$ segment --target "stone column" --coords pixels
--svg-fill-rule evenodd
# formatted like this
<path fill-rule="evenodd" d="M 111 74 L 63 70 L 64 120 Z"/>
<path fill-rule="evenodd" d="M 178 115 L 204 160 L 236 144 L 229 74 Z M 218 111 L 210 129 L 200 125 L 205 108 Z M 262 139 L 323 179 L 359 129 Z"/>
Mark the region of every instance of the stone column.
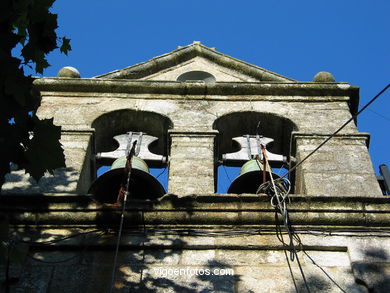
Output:
<path fill-rule="evenodd" d="M 214 140 L 219 131 L 201 132 L 186 132 L 170 131 L 169 133 L 171 144 L 169 163 L 169 171 L 168 192 L 179 195 L 190 194 L 202 194 L 215 192 L 215 183 L 214 176 L 215 171 Z"/>
<path fill-rule="evenodd" d="M 64 148 L 67 169 L 71 171 L 67 183 L 72 192 L 83 193 L 87 193 L 88 190 L 95 176 L 95 167 L 92 158 L 94 154 L 94 148 L 93 137 L 94 129 L 83 129 L 79 130 L 67 129 L 62 132 L 61 142 Z"/>
<path fill-rule="evenodd" d="M 367 143 L 369 139 L 369 134 L 365 133 L 358 133 L 354 134 L 340 134 L 335 136 L 300 166 L 296 169 L 295 193 L 307 194 L 313 196 L 329 196 L 352 197 L 381 197 L 382 195 L 370 158 L 367 147 Z M 293 133 L 293 144 L 296 150 L 296 157 L 298 162 L 304 158 L 328 137 L 328 135 L 320 134 L 315 134 Z"/>

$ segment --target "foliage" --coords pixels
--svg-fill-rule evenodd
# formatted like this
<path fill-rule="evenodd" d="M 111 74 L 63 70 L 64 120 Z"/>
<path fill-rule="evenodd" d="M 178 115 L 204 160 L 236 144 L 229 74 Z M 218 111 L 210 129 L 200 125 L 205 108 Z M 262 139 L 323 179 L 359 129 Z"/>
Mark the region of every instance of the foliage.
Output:
<path fill-rule="evenodd" d="M 70 40 L 64 37 L 59 38 L 56 33 L 57 25 L 57 14 L 52 14 L 49 10 L 55 0 L 0 0 L 0 151 L 0 188 L 4 181 L 4 175 L 10 171 L 10 162 L 14 163 L 32 175 L 34 179 L 39 180 L 46 171 L 53 172 L 54 169 L 65 166 L 63 150 L 59 142 L 60 134 L 60 127 L 55 126 L 52 119 L 39 119 L 36 115 L 36 111 L 40 104 L 40 95 L 34 91 L 32 86 L 33 78 L 25 75 L 24 70 L 26 66 L 34 68 L 37 73 L 42 73 L 49 65 L 45 57 L 48 53 L 58 48 L 66 55 L 70 49 Z M 13 57 L 19 49 L 20 49 L 20 57 Z"/>

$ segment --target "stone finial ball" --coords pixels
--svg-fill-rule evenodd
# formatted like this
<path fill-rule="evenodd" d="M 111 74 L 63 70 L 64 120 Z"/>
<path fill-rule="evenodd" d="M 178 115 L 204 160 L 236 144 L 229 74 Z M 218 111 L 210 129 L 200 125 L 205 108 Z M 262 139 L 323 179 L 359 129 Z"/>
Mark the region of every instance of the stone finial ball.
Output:
<path fill-rule="evenodd" d="M 322 71 L 316 74 L 313 79 L 313 82 L 335 82 L 335 78 L 334 77 L 331 73 Z"/>
<path fill-rule="evenodd" d="M 57 77 L 74 78 L 80 78 L 80 74 L 78 70 L 76 68 L 69 66 L 67 66 L 60 69 L 57 75 Z"/>

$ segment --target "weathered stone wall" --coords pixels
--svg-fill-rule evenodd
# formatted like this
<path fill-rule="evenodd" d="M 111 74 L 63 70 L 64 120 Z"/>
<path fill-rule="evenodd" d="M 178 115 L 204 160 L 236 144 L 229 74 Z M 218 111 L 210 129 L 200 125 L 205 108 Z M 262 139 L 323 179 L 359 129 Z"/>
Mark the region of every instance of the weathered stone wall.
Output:
<path fill-rule="evenodd" d="M 65 162 L 67 167 L 55 170 L 54 175 L 46 174 L 38 183 L 31 177 L 22 170 L 16 171 L 6 175 L 7 182 L 2 186 L 2 193 L 20 193 L 24 194 L 33 193 L 49 193 L 56 192 L 60 193 L 67 192 L 71 193 L 80 192 L 86 192 L 92 182 L 93 178 L 92 174 L 94 173 L 92 161 L 93 144 L 92 140 L 93 134 L 93 129 L 68 128 L 65 126 L 62 131 L 61 138 L 61 142 L 64 152 L 66 161 Z"/>
<path fill-rule="evenodd" d="M 188 194 L 213 193 L 215 189 L 215 183 L 214 179 L 216 175 L 214 172 L 215 166 L 214 151 L 215 137 L 218 132 L 177 132 L 171 131 L 170 136 L 171 144 L 169 164 L 169 175 L 168 188 L 170 193 L 179 194 Z M 188 175 L 188 177 L 182 176 L 184 174 Z"/>
<path fill-rule="evenodd" d="M 123 236 L 117 264 L 114 292 L 266 292 L 297 292 L 305 292 L 306 286 L 296 258 L 291 260 L 289 251 L 284 249 L 274 232 L 267 230 L 192 230 L 193 235 L 181 235 L 176 232 L 162 231 L 137 232 L 125 230 Z M 60 241 L 64 237 L 86 231 L 76 229 L 64 230 L 40 230 L 39 239 L 32 244 L 22 266 L 12 265 L 10 274 L 15 280 L 11 287 L 13 292 L 109 292 L 113 267 L 115 235 L 95 232 Z M 388 250 L 382 247 L 389 247 L 389 240 L 374 236 L 367 238 L 364 234 L 335 232 L 327 234 L 308 229 L 313 235 L 301 235 L 304 250 L 300 249 L 297 255 L 308 286 L 312 292 L 368 292 L 373 289 L 377 292 L 388 292 L 390 285 L 389 279 L 390 255 Z M 49 240 L 58 240 L 56 244 L 49 247 L 38 243 Z M 286 242 L 288 236 L 284 234 Z"/>
<path fill-rule="evenodd" d="M 315 194 L 318 196 L 333 196 L 335 189 L 340 196 L 350 196 L 373 197 L 378 196 L 381 192 L 368 154 L 366 145 L 369 138 L 367 134 L 360 133 L 355 135 L 351 134 L 343 135 L 338 135 L 331 140 L 306 162 L 298 168 L 295 192 L 302 194 Z M 298 162 L 304 158 L 326 139 L 326 136 L 315 134 L 315 135 L 294 133 L 297 148 L 296 155 Z"/>
<path fill-rule="evenodd" d="M 54 116 L 54 122 L 68 131 L 75 131 L 73 143 L 69 141 L 67 131 L 62 136 L 69 169 L 78 174 L 71 179 L 80 183 L 63 182 L 61 192 L 86 192 L 92 176 L 88 178 L 90 162 L 93 158 L 91 151 L 93 147 L 84 145 L 88 141 L 77 143 L 85 136 L 78 131 L 82 129 L 90 129 L 94 121 L 102 115 L 114 111 L 127 109 L 152 112 L 163 115 L 172 121 L 172 131 L 186 133 L 192 142 L 191 147 L 179 147 L 177 136 L 172 136 L 168 146 L 171 156 L 169 165 L 170 173 L 168 192 L 185 194 L 214 191 L 213 187 L 217 162 L 221 155 L 212 140 L 202 146 L 204 138 L 200 139 L 198 146 L 195 138 L 199 132 L 212 132 L 215 121 L 219 118 L 232 113 L 247 112 L 264 113 L 291 120 L 295 130 L 302 134 L 325 138 L 351 117 L 352 87 L 345 84 L 278 83 L 223 83 L 209 84 L 189 82 L 185 83 L 154 81 L 118 81 L 87 79 L 43 79 L 36 82 L 37 87 L 41 89 L 43 97 L 38 115 L 43 118 Z M 339 140 L 347 146 L 337 147 L 331 152 L 319 152 L 305 164 L 303 171 L 298 174 L 296 183 L 298 192 L 308 194 L 350 196 L 382 196 L 373 171 L 366 146 L 360 142 L 350 144 L 351 140 Z M 322 141 L 319 139 L 298 139 L 293 141 L 293 145 L 284 147 L 284 149 L 296 149 L 299 160 Z M 356 127 L 352 121 L 341 133 L 353 137 L 359 134 Z M 314 175 L 319 172 L 312 169 L 322 170 L 337 165 L 334 170 L 325 174 Z M 364 183 L 364 188 L 343 188 L 355 185 L 357 180 Z M 274 133 L 267 131 L 271 137 L 281 137 L 280 133 L 281 129 L 275 129 Z M 14 185 L 10 183 L 3 186 L 3 193 L 12 189 Z M 331 185 L 341 176 L 344 185 Z M 34 191 L 47 192 L 48 189 L 34 186 Z M 281 142 L 276 140 L 275 144 L 288 143 L 290 136 Z M 31 189 L 27 183 L 23 188 L 26 193 Z M 205 189 L 199 190 L 200 185 L 196 182 L 203 182 Z M 218 135 L 229 136 L 228 130 Z M 198 158 L 206 159 L 202 164 Z M 259 121 L 251 121 L 255 126 Z M 76 138 L 76 133 L 80 133 L 80 138 Z M 282 154 L 289 157 L 290 152 Z M 334 177 L 326 177 L 330 173 Z M 246 128 L 241 124 L 236 126 Z M 187 167 L 183 167 L 184 160 Z"/>
<path fill-rule="evenodd" d="M 224 55 L 196 43 L 148 62 L 90 79 L 70 78 L 47 78 L 35 80 L 35 85 L 42 93 L 42 104 L 37 115 L 43 118 L 54 118 L 54 122 L 62 127 L 62 140 L 68 168 L 56 171 L 54 177 L 45 176 L 38 184 L 18 170 L 8 176 L 0 197 L 0 224 L 10 223 L 11 237 L 1 235 L 1 248 L 28 247 L 9 259 L 9 267 L 1 265 L 0 281 L 2 288 L 11 292 L 109 292 L 122 208 L 116 205 L 99 203 L 90 195 L 85 194 L 94 178 L 96 152 L 109 151 L 110 144 L 105 140 L 128 131 L 145 131 L 160 138 L 160 142 L 150 149 L 168 157 L 169 177 L 169 194 L 153 201 L 130 198 L 123 214 L 124 224 L 117 262 L 114 292 L 305 292 L 307 286 L 314 292 L 390 292 L 390 286 L 390 203 L 380 192 L 367 150 L 369 135 L 359 132 L 353 122 L 296 170 L 295 194 L 290 194 L 287 204 L 290 222 L 294 231 L 297 254 L 290 258 L 294 250 L 289 246 L 289 236 L 278 213 L 266 194 L 215 194 L 216 171 L 223 152 L 235 151 L 230 138 L 256 132 L 259 121 L 259 133 L 275 139 L 273 151 L 301 160 L 357 111 L 358 89 L 345 83 L 335 83 L 331 74 L 318 74 L 314 80 L 326 82 L 301 83 Z M 217 83 L 187 82 L 174 82 L 181 73 L 205 69 L 216 77 Z"/>
<path fill-rule="evenodd" d="M 119 251 L 114 292 L 267 292 L 295 292 L 294 279 L 299 292 L 305 292 L 305 285 L 296 259 L 290 261 L 289 237 L 280 220 L 275 220 L 275 211 L 267 195 L 219 195 L 209 194 L 183 197 L 167 196 L 155 201 L 130 200 L 124 214 L 124 228 Z M 0 196 L 0 212 L 8 218 L 11 225 L 12 237 L 6 242 L 11 248 L 22 243 L 28 246 L 28 253 L 19 255 L 18 261 L 14 258 L 9 269 L 10 292 L 107 292 L 110 287 L 121 207 L 96 203 L 89 195 L 22 195 L 14 194 Z M 294 240 L 300 264 L 311 292 L 341 292 L 340 288 L 346 292 L 387 292 L 390 288 L 390 238 L 389 233 L 390 217 L 389 200 L 385 198 L 356 198 L 292 196 L 288 205 L 292 226 L 302 245 Z M 278 234 L 277 223 L 283 232 Z M 3 273 L 1 281 L 6 280 Z"/>

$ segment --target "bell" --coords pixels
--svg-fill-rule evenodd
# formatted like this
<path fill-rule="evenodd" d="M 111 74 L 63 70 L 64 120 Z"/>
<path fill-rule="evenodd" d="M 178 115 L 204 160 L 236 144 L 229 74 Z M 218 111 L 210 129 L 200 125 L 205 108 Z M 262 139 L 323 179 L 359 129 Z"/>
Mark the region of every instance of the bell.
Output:
<path fill-rule="evenodd" d="M 132 162 L 132 166 L 130 179 L 129 198 L 146 199 L 154 199 L 160 197 L 166 193 L 164 188 L 158 180 L 149 173 L 149 169 L 145 161 L 133 155 Z M 94 181 L 88 191 L 89 194 L 93 194 L 96 200 L 105 203 L 116 203 L 121 185 L 126 175 L 124 170 L 127 160 L 126 155 L 115 160 L 112 165 L 110 170 L 104 173 Z"/>
<path fill-rule="evenodd" d="M 242 167 L 240 171 L 240 175 L 233 181 L 229 188 L 227 192 L 236 194 L 249 193 L 255 194 L 258 188 L 263 182 L 263 165 L 258 160 L 253 159 L 246 162 Z M 281 178 L 277 174 L 273 173 L 269 170 L 266 170 L 266 181 L 271 180 L 270 173 L 272 173 L 273 179 Z"/>

